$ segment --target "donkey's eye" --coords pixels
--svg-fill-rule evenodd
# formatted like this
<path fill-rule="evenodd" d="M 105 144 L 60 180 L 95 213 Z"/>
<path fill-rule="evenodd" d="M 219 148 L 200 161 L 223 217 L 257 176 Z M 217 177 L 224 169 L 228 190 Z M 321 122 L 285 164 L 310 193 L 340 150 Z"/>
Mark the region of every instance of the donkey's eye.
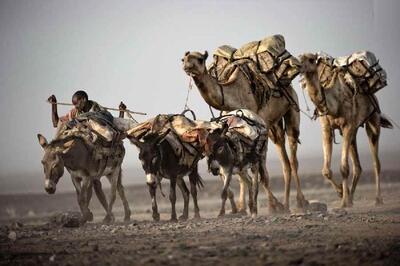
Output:
<path fill-rule="evenodd" d="M 221 154 L 223 152 L 224 148 L 222 145 L 221 147 L 220 147 L 217 149 L 217 153 Z"/>

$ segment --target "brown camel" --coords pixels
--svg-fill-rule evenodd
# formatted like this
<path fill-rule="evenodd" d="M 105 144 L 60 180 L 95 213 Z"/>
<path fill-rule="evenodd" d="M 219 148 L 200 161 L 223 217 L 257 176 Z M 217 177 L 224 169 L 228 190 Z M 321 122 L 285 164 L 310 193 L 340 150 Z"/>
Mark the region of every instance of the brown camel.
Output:
<path fill-rule="evenodd" d="M 339 71 L 330 84 L 329 88 L 323 89 L 320 83 L 319 76 L 324 66 L 317 63 L 318 58 L 316 54 L 312 54 L 308 53 L 300 56 L 300 60 L 303 66 L 302 72 L 303 80 L 303 86 L 307 91 L 318 112 L 322 131 L 323 141 L 324 163 L 322 173 L 328 180 L 342 198 L 341 207 L 348 207 L 352 206 L 353 197 L 355 192 L 356 186 L 362 171 L 359 159 L 356 136 L 359 127 L 365 123 L 367 133 L 374 164 L 376 187 L 376 204 L 383 204 L 380 189 L 380 163 L 378 155 L 378 150 L 380 131 L 381 127 L 391 127 L 391 123 L 380 115 L 371 103 L 370 97 L 376 97 L 367 94 L 359 93 L 355 94 L 351 88 L 346 84 L 343 74 Z M 336 184 L 332 178 L 331 163 L 332 145 L 333 135 L 335 129 L 339 129 L 343 137 L 342 145 L 341 164 L 342 186 Z M 352 161 L 353 170 L 352 173 L 352 185 L 349 192 L 348 185 L 349 167 L 348 158 L 349 154 Z"/>
<path fill-rule="evenodd" d="M 297 147 L 299 140 L 299 133 L 300 115 L 291 104 L 291 102 L 279 92 L 271 97 L 266 105 L 259 108 L 256 98 L 252 91 L 251 84 L 244 74 L 238 69 L 232 74 L 232 78 L 227 83 L 221 84 L 207 71 L 206 62 L 208 55 L 207 51 L 203 54 L 196 52 L 186 52 L 184 58 L 182 59 L 184 72 L 191 76 L 205 101 L 211 106 L 222 111 L 231 111 L 237 109 L 248 109 L 256 113 L 263 118 L 266 124 L 270 129 L 268 135 L 276 146 L 279 154 L 283 170 L 285 185 L 285 192 L 284 205 L 286 210 L 289 211 L 289 203 L 291 176 L 294 175 L 297 188 L 297 208 L 305 208 L 308 204 L 301 190 L 300 181 L 298 173 Z M 297 94 L 291 86 L 284 89 L 297 104 L 298 101 Z M 288 138 L 290 153 L 290 159 L 287 153 L 285 146 L 285 131 Z M 244 197 L 241 192 L 240 206 L 245 206 L 244 201 Z"/>

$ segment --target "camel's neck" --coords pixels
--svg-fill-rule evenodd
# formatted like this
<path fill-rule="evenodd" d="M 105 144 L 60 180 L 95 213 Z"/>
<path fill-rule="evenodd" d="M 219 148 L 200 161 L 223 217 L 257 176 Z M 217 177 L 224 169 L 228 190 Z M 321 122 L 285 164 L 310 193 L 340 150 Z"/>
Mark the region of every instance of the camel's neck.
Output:
<path fill-rule="evenodd" d="M 225 97 L 223 89 L 223 87 L 218 84 L 217 80 L 212 77 L 207 71 L 204 72 L 206 73 L 193 77 L 193 79 L 196 85 L 199 90 L 201 95 L 207 103 L 208 104 L 213 107 L 219 110 L 225 110 L 227 106 L 226 105 Z"/>
<path fill-rule="evenodd" d="M 327 112 L 327 103 L 325 97 L 326 97 L 324 92 L 323 94 L 323 88 L 321 88 L 317 71 L 313 72 L 308 72 L 303 74 L 306 87 L 308 93 L 312 101 L 315 105 L 318 110 L 319 111 L 325 113 Z"/>

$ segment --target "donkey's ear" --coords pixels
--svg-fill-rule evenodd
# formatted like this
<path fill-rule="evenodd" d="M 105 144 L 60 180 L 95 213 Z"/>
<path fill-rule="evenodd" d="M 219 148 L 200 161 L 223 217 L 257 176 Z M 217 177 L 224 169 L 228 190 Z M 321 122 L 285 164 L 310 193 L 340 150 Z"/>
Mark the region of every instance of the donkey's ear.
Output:
<path fill-rule="evenodd" d="M 167 136 L 171 130 L 169 127 L 166 131 L 156 138 L 155 143 L 157 144 L 162 142 Z"/>
<path fill-rule="evenodd" d="M 73 146 L 74 142 L 74 140 L 71 140 L 69 141 L 65 143 L 64 142 L 62 153 L 64 154 L 68 153 L 72 146 Z"/>
<path fill-rule="evenodd" d="M 128 138 L 132 144 L 133 144 L 139 148 L 140 150 L 143 146 L 143 144 L 138 138 L 131 136 L 129 136 Z"/>
<path fill-rule="evenodd" d="M 187 51 L 185 52 L 185 56 L 189 55 L 190 53 L 191 52 Z"/>
<path fill-rule="evenodd" d="M 48 144 L 47 140 L 46 139 L 43 135 L 39 134 L 37 134 L 37 136 L 39 143 L 42 147 L 43 148 L 45 148 Z"/>
<path fill-rule="evenodd" d="M 204 61 L 208 58 L 208 53 L 207 49 L 204 53 L 203 57 Z"/>

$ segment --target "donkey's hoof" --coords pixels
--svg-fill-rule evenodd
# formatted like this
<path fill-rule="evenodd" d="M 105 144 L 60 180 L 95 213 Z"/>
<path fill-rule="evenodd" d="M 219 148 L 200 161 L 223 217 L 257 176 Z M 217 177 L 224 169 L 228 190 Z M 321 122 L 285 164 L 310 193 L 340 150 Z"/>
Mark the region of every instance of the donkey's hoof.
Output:
<path fill-rule="evenodd" d="M 297 203 L 296 207 L 299 209 L 303 209 L 304 210 L 308 208 L 310 204 L 309 201 L 304 198 L 304 196 L 302 197 L 298 197 L 297 199 Z"/>
<path fill-rule="evenodd" d="M 247 215 L 247 212 L 245 208 L 240 209 L 238 210 L 238 214 L 245 216 Z"/>
<path fill-rule="evenodd" d="M 130 216 L 125 216 L 124 218 L 124 222 L 130 222 L 131 218 L 130 220 Z"/>
<path fill-rule="evenodd" d="M 104 217 L 103 222 L 109 224 L 114 222 L 115 220 L 115 219 L 114 215 L 110 214 L 108 214 Z"/>
<path fill-rule="evenodd" d="M 160 214 L 158 213 L 153 213 L 152 217 L 154 222 L 155 220 L 156 222 L 160 221 Z"/>
<path fill-rule="evenodd" d="M 218 218 L 223 218 L 225 215 L 225 210 L 221 210 L 218 215 Z"/>
<path fill-rule="evenodd" d="M 188 219 L 188 215 L 182 215 L 179 217 L 179 221 L 187 221 Z"/>
<path fill-rule="evenodd" d="M 199 213 L 195 213 L 194 217 L 192 218 L 195 220 L 200 220 L 201 218 Z"/>
<path fill-rule="evenodd" d="M 384 204 L 383 199 L 382 197 L 377 197 L 375 200 L 375 206 L 380 206 Z"/>
<path fill-rule="evenodd" d="M 88 222 L 89 222 L 93 221 L 94 217 L 92 212 L 88 212 L 86 215 L 85 213 L 83 219 Z"/>
<path fill-rule="evenodd" d="M 170 220 L 170 222 L 178 222 L 177 218 L 175 217 L 171 217 Z"/>

